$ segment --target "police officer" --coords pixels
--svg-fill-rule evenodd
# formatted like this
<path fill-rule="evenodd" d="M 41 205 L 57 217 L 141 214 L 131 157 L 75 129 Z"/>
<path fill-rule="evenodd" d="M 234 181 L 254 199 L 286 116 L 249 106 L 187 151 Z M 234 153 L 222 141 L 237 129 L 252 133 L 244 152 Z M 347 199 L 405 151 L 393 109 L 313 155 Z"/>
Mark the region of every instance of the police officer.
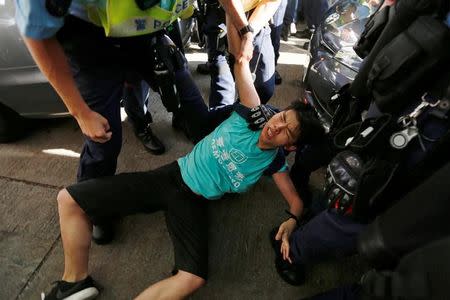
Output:
<path fill-rule="evenodd" d="M 274 52 L 270 36 L 270 28 L 266 26 L 278 8 L 281 0 L 269 1 L 250 0 L 240 1 L 223 0 L 219 1 L 226 13 L 226 20 L 227 32 L 234 30 L 238 30 L 241 38 L 241 45 L 236 47 L 236 49 L 227 49 L 232 56 L 229 64 L 224 56 L 217 58 L 211 72 L 211 86 L 210 107 L 219 107 L 231 104 L 234 100 L 234 95 L 235 87 L 230 70 L 229 65 L 233 65 L 233 59 L 240 60 L 243 56 L 247 59 L 251 59 L 250 64 L 251 70 L 253 74 L 255 86 L 262 103 L 266 103 L 272 96 L 274 92 L 275 80 L 274 82 L 275 62 Z"/>
<path fill-rule="evenodd" d="M 137 73 L 151 85 L 155 76 L 153 71 L 154 53 L 149 50 L 150 40 L 159 34 L 178 17 L 191 12 L 192 8 L 189 1 L 177 0 L 150 4 L 160 6 L 154 9 L 146 6 L 146 1 L 109 1 L 107 6 L 103 6 L 107 1 L 64 1 L 42 0 L 34 1 L 16 0 L 16 20 L 25 42 L 37 64 L 62 99 L 72 116 L 76 119 L 85 137 L 77 175 L 77 181 L 114 174 L 116 170 L 117 159 L 122 143 L 122 132 L 120 116 L 120 101 L 128 73 Z M 112 227 L 107 224 L 100 224 L 104 226 L 94 226 L 94 240 L 100 243 L 109 242 L 112 237 Z"/>
<path fill-rule="evenodd" d="M 366 226 L 370 222 L 448 161 L 448 147 L 450 136 L 450 71 L 447 67 L 450 60 L 450 5 L 448 1 L 399 0 L 394 7 L 383 7 L 373 16 L 354 49 L 365 61 L 350 88 L 339 93 L 336 98 L 340 104 L 349 103 L 348 108 L 340 110 L 334 117 L 331 131 L 336 153 L 328 164 L 326 183 L 320 208 L 314 200 L 311 208 L 322 209 L 310 220 L 297 220 L 300 226 L 292 232 L 275 229 L 271 234 L 271 239 L 276 255 L 276 268 L 280 276 L 287 282 L 294 285 L 303 284 L 305 266 L 330 258 L 340 257 L 356 253 L 357 239 Z M 345 121 L 347 115 L 355 115 L 354 123 Z M 360 116 L 363 108 L 366 112 L 363 122 Z M 407 74 L 399 71 L 412 66 Z M 413 52 L 418 54 L 413 58 L 407 56 Z M 338 126 L 340 120 L 345 122 Z"/>

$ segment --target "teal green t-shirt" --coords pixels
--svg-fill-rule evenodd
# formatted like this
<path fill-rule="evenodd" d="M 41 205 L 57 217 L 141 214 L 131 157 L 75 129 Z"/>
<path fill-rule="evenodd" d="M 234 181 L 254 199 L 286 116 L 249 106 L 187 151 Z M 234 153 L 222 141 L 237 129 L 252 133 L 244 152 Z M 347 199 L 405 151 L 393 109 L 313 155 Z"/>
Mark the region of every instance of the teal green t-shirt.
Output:
<path fill-rule="evenodd" d="M 208 199 L 217 199 L 226 193 L 242 193 L 249 189 L 261 176 L 266 168 L 271 164 L 275 157 L 278 149 L 262 150 L 257 147 L 258 139 L 262 131 L 251 131 L 247 126 L 247 121 L 235 112 L 233 112 L 230 117 L 221 124 L 210 134 L 198 143 L 190 153 L 183 157 L 178 159 L 182 177 L 187 186 L 195 193 L 203 196 Z"/>

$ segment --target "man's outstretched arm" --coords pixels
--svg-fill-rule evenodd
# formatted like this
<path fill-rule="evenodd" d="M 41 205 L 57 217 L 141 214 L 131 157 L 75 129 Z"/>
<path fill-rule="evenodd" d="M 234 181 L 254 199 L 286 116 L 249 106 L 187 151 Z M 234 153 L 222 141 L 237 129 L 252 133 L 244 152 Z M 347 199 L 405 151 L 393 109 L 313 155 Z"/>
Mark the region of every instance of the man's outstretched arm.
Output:
<path fill-rule="evenodd" d="M 273 178 L 278 188 L 288 204 L 290 208 L 290 213 L 294 215 L 298 218 L 302 215 L 303 209 L 303 202 L 298 194 L 292 181 L 288 173 L 286 172 L 279 172 L 272 175 Z M 289 256 L 289 238 L 291 234 L 295 229 L 297 225 L 297 221 L 293 218 L 289 218 L 280 225 L 278 232 L 275 238 L 278 240 L 282 240 L 281 248 L 280 250 L 283 256 L 283 259 L 287 260 L 292 263 L 292 262 Z"/>

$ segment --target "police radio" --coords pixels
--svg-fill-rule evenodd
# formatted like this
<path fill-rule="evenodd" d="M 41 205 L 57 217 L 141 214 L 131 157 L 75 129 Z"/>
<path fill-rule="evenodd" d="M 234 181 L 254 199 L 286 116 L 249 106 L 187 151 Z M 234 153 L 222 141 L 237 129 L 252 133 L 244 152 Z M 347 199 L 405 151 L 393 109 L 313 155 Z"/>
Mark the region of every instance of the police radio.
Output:
<path fill-rule="evenodd" d="M 136 5 L 142 10 L 146 10 L 160 3 L 160 0 L 135 0 Z"/>
<path fill-rule="evenodd" d="M 64 17 L 67 13 L 72 2 L 72 0 L 46 0 L 45 5 L 46 8 L 49 14 L 55 17 Z"/>

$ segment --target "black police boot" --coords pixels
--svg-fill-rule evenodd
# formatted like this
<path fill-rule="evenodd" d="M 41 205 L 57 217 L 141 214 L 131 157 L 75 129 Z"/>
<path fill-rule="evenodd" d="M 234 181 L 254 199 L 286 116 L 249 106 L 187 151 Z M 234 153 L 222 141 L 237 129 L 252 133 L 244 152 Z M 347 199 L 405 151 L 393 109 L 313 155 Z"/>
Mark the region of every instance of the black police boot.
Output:
<path fill-rule="evenodd" d="M 209 75 L 211 72 L 211 63 L 209 62 L 207 62 L 203 64 L 199 64 L 197 67 L 197 72 L 204 75 Z"/>
<path fill-rule="evenodd" d="M 159 155 L 164 153 L 165 151 L 165 147 L 163 143 L 161 141 L 153 132 L 150 126 L 150 122 L 141 130 L 137 130 L 135 133 L 136 135 L 142 143 L 147 151 L 151 152 L 152 154 Z"/>
<path fill-rule="evenodd" d="M 115 229 L 114 222 L 111 221 L 111 222 L 99 224 L 93 226 L 92 237 L 92 239 L 96 244 L 101 245 L 107 244 L 111 242 L 112 241 L 114 237 Z"/>
<path fill-rule="evenodd" d="M 297 286 L 302 285 L 305 281 L 304 265 L 291 264 L 287 261 L 283 260 L 283 258 L 280 250 L 281 248 L 281 240 L 276 240 L 275 238 L 278 231 L 278 226 L 271 231 L 269 236 L 271 244 L 275 253 L 275 265 L 277 272 L 282 279 L 286 282 L 291 285 Z"/>
<path fill-rule="evenodd" d="M 275 70 L 275 83 L 276 85 L 280 85 L 282 82 L 282 78 L 278 72 L 279 71 Z"/>
<path fill-rule="evenodd" d="M 283 41 L 288 41 L 288 38 L 290 33 L 289 26 L 287 26 L 283 25 L 281 33 L 281 37 Z"/>
<path fill-rule="evenodd" d="M 312 34 L 310 30 L 308 28 L 301 31 L 297 31 L 295 34 L 295 37 L 302 39 L 310 39 Z"/>

